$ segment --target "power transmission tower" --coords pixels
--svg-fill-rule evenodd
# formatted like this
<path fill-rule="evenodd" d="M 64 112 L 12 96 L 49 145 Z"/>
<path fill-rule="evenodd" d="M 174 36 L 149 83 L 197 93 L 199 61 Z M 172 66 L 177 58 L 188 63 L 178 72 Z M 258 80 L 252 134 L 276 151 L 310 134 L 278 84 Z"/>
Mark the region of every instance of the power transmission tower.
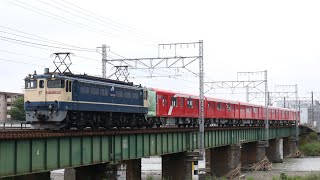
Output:
<path fill-rule="evenodd" d="M 199 77 L 199 122 L 198 120 L 199 128 L 199 142 L 200 154 L 202 158 L 204 155 L 204 78 L 203 55 L 203 41 L 201 40 L 197 42 L 191 42 L 159 44 L 158 47 L 158 57 L 144 58 L 134 58 L 132 59 L 123 57 L 119 59 L 103 59 L 103 62 L 107 63 L 114 67 L 121 66 L 125 65 L 127 69 L 132 70 L 147 70 L 149 74 L 144 76 L 149 78 L 156 77 L 153 72 L 157 69 L 185 69 L 189 72 Z M 198 48 L 198 52 L 191 55 L 182 56 L 178 50 L 184 48 Z M 162 56 L 161 51 L 166 49 L 173 50 L 174 55 L 170 56 Z M 191 66 L 190 70 L 188 67 L 193 65 L 197 60 L 199 63 L 198 68 L 198 72 L 194 72 Z M 172 75 L 160 76 L 163 77 L 169 77 L 182 76 L 178 73 Z"/>

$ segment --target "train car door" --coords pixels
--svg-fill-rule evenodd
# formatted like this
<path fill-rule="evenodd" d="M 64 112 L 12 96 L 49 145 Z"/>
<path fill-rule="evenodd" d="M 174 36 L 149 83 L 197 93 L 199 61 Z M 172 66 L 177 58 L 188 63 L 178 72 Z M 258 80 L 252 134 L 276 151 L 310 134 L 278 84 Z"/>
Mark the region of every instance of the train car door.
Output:
<path fill-rule="evenodd" d="M 179 103 L 178 105 L 179 107 L 179 112 L 180 110 L 179 114 L 182 116 L 185 116 L 185 98 L 183 97 L 179 97 L 178 99 Z"/>
<path fill-rule="evenodd" d="M 46 84 L 44 79 L 39 79 L 38 82 L 38 86 L 39 90 L 38 93 L 39 93 L 38 95 L 40 99 L 41 102 L 42 100 L 45 104 L 47 101 L 47 94 L 48 96 L 47 88 L 47 84 Z"/>
<path fill-rule="evenodd" d="M 163 94 L 160 94 L 157 96 L 158 98 L 159 114 L 161 116 L 167 116 L 168 114 L 168 96 Z"/>

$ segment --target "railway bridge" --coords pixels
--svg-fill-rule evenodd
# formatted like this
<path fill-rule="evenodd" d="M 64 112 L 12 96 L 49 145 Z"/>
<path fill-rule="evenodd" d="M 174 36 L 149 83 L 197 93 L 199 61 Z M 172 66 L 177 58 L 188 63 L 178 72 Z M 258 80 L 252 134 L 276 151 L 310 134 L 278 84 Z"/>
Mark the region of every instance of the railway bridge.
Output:
<path fill-rule="evenodd" d="M 191 179 L 192 175 L 192 163 L 198 160 L 195 152 L 199 148 L 198 142 L 198 128 L 152 128 L 150 129 L 118 129 L 99 131 L 86 130 L 82 131 L 42 131 L 40 130 L 0 131 L 0 178 L 7 179 L 49 179 L 51 170 L 62 169 L 66 169 L 66 174 L 71 173 L 79 179 L 99 179 L 103 176 L 107 176 L 111 179 L 116 177 L 119 163 L 126 166 L 126 175 L 127 179 L 141 179 L 141 158 L 153 156 L 162 156 L 162 175 L 164 179 Z M 287 155 L 294 149 L 296 128 L 294 127 L 280 126 L 278 127 L 270 127 L 269 132 L 269 147 L 265 147 L 265 127 L 210 127 L 205 129 L 205 136 L 206 158 L 210 165 L 210 174 L 216 176 L 222 176 L 241 165 L 251 164 L 259 161 L 266 156 L 273 162 L 278 162 L 282 160 L 281 155 Z M 279 147 L 283 144 L 283 148 Z"/>

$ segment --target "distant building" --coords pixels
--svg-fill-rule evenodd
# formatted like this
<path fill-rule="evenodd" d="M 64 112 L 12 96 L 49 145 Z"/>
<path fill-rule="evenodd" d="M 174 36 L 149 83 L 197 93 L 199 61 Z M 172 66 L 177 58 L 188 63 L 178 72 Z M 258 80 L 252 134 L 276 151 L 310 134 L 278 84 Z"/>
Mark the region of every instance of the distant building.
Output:
<path fill-rule="evenodd" d="M 22 93 L 4 92 L 0 92 L 0 121 L 6 120 L 10 120 L 11 118 L 9 114 L 8 113 L 8 109 L 9 111 L 12 107 L 12 102 L 19 97 L 22 97 L 23 95 Z"/>

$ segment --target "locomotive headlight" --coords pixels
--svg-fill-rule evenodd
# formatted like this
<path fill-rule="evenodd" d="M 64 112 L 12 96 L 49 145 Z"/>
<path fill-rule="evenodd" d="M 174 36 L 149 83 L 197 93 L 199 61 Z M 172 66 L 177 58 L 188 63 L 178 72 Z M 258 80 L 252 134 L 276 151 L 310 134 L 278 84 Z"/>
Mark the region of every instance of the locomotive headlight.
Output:
<path fill-rule="evenodd" d="M 55 78 L 55 75 L 53 73 L 51 77 L 54 78 Z"/>
<path fill-rule="evenodd" d="M 33 114 L 36 115 L 36 111 L 33 111 Z"/>

